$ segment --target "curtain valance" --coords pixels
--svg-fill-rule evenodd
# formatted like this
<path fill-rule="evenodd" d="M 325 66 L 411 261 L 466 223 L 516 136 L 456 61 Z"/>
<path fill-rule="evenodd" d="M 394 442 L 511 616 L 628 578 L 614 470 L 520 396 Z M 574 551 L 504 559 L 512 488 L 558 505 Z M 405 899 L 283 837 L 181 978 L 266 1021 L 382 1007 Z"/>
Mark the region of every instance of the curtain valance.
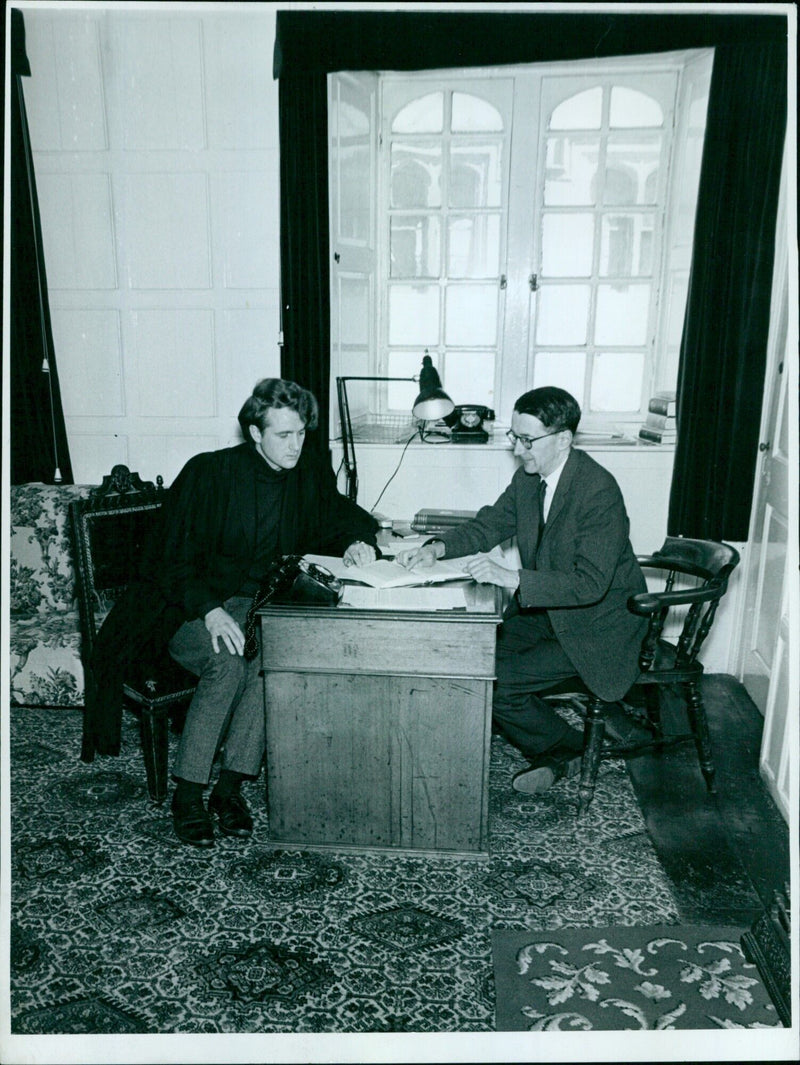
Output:
<path fill-rule="evenodd" d="M 348 70 L 414 70 L 502 64 L 546 62 L 641 54 L 742 43 L 787 43 L 787 18 L 783 15 L 678 14 L 545 12 L 532 14 L 504 12 L 279 11 L 277 15 L 273 70 L 274 77 Z"/>

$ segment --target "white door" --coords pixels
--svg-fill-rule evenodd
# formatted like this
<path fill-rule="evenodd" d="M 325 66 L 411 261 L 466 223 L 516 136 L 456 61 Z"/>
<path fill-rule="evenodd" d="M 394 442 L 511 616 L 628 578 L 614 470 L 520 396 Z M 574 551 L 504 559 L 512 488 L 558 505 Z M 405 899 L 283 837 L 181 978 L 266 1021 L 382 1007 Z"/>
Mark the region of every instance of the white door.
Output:
<path fill-rule="evenodd" d="M 792 352 L 789 334 L 786 215 L 779 210 L 777 231 L 779 244 L 773 293 L 774 325 L 770 335 L 759 461 L 748 551 L 745 560 L 745 610 L 739 672 L 745 688 L 765 718 L 760 762 L 763 779 L 788 821 L 789 797 L 789 655 L 789 588 L 796 574 L 793 552 L 788 552 L 790 519 L 789 479 L 790 449 L 789 361 Z"/>

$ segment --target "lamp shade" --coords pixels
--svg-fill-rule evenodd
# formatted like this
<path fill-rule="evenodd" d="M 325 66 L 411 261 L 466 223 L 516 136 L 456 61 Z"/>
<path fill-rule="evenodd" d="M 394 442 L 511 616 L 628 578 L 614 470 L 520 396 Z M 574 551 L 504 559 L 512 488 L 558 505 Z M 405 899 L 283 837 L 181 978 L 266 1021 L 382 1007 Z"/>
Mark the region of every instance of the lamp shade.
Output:
<path fill-rule="evenodd" d="M 421 390 L 415 401 L 412 410 L 414 417 L 422 421 L 434 421 L 445 417 L 454 411 L 454 403 L 444 390 L 439 386 Z"/>
<path fill-rule="evenodd" d="M 422 421 L 435 421 L 449 415 L 454 409 L 454 404 L 442 387 L 438 372 L 433 365 L 431 357 L 426 350 L 422 363 L 421 371 L 419 376 L 420 392 L 415 401 L 412 410 L 413 416 Z"/>

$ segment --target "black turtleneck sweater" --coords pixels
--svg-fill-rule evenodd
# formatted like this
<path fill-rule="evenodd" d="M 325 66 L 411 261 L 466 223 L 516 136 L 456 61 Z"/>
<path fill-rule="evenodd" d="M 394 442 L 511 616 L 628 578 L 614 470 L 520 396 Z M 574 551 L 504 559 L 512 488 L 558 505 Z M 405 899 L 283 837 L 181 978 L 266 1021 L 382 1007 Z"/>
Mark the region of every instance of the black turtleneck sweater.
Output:
<path fill-rule="evenodd" d="M 255 524 L 255 538 L 252 561 L 246 579 L 236 594 L 251 598 L 258 590 L 261 582 L 278 553 L 278 536 L 279 524 L 288 470 L 273 470 L 258 452 L 254 450 L 252 507 Z"/>

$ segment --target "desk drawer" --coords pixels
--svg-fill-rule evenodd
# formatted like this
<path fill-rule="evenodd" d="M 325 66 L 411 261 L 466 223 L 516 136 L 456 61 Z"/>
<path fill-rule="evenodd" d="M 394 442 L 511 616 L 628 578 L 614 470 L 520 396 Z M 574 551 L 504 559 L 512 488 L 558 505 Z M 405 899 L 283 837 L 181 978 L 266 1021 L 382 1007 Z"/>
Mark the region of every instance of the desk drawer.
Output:
<path fill-rule="evenodd" d="M 262 647 L 262 669 L 276 671 L 332 672 L 493 678 L 497 619 L 490 616 L 485 620 L 430 619 L 342 615 L 283 614 L 277 608 L 261 615 Z"/>

